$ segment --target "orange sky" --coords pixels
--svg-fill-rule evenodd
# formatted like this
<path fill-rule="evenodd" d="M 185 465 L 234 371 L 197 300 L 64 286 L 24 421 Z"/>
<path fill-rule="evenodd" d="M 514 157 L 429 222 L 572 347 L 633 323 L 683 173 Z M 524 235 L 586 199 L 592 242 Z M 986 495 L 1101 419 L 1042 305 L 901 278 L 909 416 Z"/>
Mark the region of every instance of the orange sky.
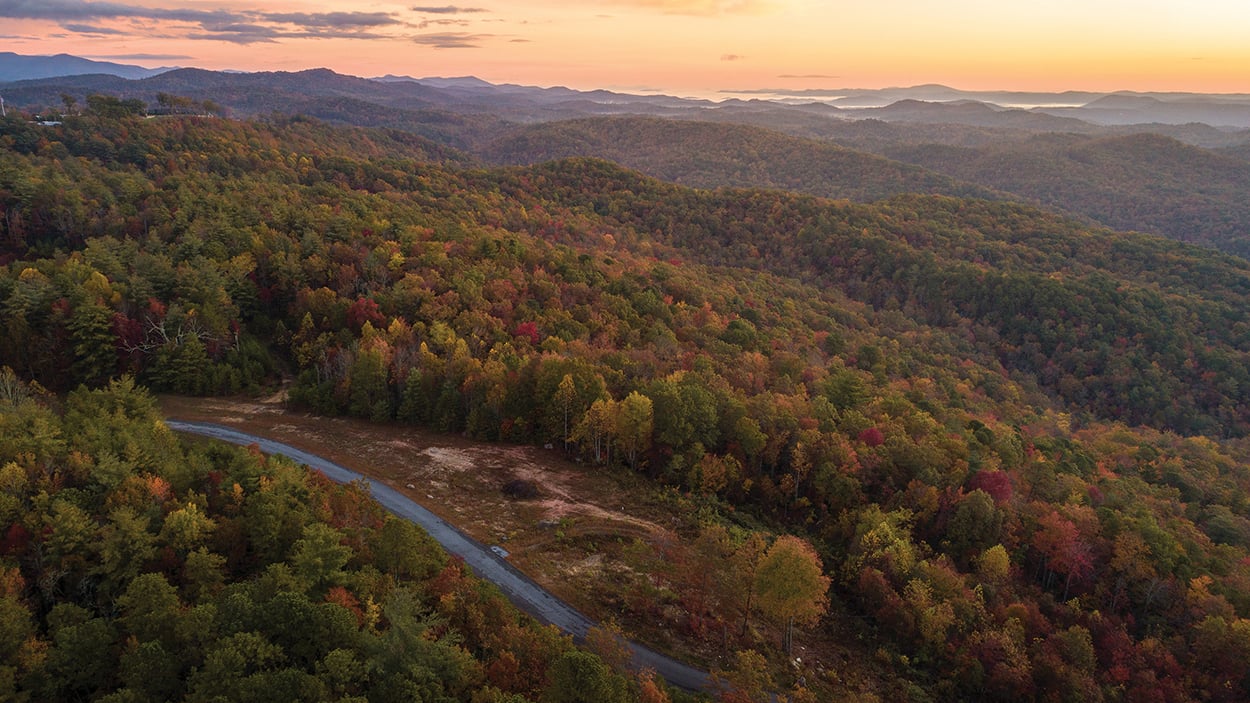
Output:
<path fill-rule="evenodd" d="M 1240 0 L 1049 0 L 1025 4 L 1009 0 L 607 0 L 466 0 L 456 6 L 437 0 L 395 2 L 290 0 L 257 4 L 221 0 L 0 0 L 0 47 L 22 54 L 66 53 L 127 63 L 249 70 L 295 70 L 322 66 L 353 75 L 478 76 L 491 81 L 713 96 L 720 90 L 873 87 L 941 83 L 964 89 L 1080 90 L 1171 90 L 1250 93 L 1250 3 Z"/>

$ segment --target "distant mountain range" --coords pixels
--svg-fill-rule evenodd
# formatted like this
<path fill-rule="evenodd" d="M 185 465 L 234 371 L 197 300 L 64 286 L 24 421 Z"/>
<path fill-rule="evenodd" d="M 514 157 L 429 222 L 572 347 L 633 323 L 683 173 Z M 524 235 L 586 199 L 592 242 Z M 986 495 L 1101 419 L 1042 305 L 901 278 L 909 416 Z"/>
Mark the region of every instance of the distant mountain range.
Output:
<path fill-rule="evenodd" d="M 66 54 L 60 54 L 52 56 L 31 56 L 21 55 L 10 52 L 0 52 L 0 83 L 16 81 L 89 74 L 105 74 L 130 79 L 141 79 L 172 70 L 172 68 L 166 67 L 152 69 L 139 66 L 91 60 Z"/>
<path fill-rule="evenodd" d="M 789 91 L 740 91 L 738 95 L 761 95 L 759 99 L 733 98 L 717 102 L 658 95 L 635 95 L 604 90 L 580 91 L 567 88 L 493 84 L 471 76 L 447 78 L 386 75 L 371 79 L 346 76 L 324 69 L 285 73 L 245 73 L 163 68 L 152 69 L 67 56 L 26 56 L 0 52 L 0 80 L 7 102 L 21 106 L 55 105 L 60 101 L 47 99 L 53 90 L 74 93 L 102 91 L 147 99 L 167 90 L 215 93 L 189 96 L 211 99 L 243 115 L 276 109 L 282 101 L 268 92 L 276 90 L 290 97 L 352 99 L 400 109 L 448 109 L 463 113 L 487 113 L 505 119 L 528 122 L 608 114 L 639 114 L 759 123 L 749 119 L 722 119 L 713 113 L 788 115 L 821 120 L 879 119 L 884 121 L 1048 131 L 1088 132 L 1087 126 L 1204 124 L 1223 130 L 1250 129 L 1250 94 L 1144 93 L 965 91 L 940 85 L 926 85 L 904 88 Z"/>
<path fill-rule="evenodd" d="M 193 69 L 143 69 L 68 57 L 24 57 L 0 53 L 0 76 L 25 78 L 0 83 L 0 93 L 11 108 L 59 111 L 64 93 L 80 99 L 97 92 L 154 103 L 161 92 L 214 103 L 236 117 L 305 115 L 332 123 L 401 130 L 455 149 L 459 159 L 499 164 L 528 164 L 575 155 L 608 159 L 665 180 L 701 187 L 763 187 L 858 201 L 871 201 L 908 192 L 1023 200 L 1116 228 L 1148 231 L 1250 257 L 1250 162 L 1250 95 L 967 92 L 936 85 L 881 90 L 813 91 L 785 96 L 785 100 L 703 100 L 489 83 L 476 77 L 416 78 L 407 76 L 353 77 L 322 69 L 288 72 L 233 73 Z M 88 71 L 49 77 L 49 71 Z M 127 76 L 130 68 L 150 75 Z"/>

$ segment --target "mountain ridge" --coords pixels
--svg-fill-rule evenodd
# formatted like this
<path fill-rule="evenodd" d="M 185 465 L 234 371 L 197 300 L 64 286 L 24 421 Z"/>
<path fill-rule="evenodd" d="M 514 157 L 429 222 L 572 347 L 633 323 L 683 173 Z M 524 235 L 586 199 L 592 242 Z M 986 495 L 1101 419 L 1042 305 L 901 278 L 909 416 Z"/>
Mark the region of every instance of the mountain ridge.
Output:
<path fill-rule="evenodd" d="M 93 60 L 67 54 L 46 55 L 42 56 L 21 55 L 13 52 L 0 52 L 0 83 L 21 80 L 88 74 L 107 74 L 132 79 L 144 78 L 174 69 L 174 67 L 148 68 L 140 66 Z"/>
<path fill-rule="evenodd" d="M 1100 125 L 1205 123 L 1224 128 L 1250 129 L 1250 94 L 1153 93 L 1128 91 L 1098 92 L 1065 91 L 1056 93 L 1013 91 L 967 91 L 934 84 L 902 88 L 792 91 L 748 90 L 735 92 L 739 95 L 774 96 L 770 104 L 776 109 L 783 109 L 796 99 L 808 99 L 839 111 L 840 116 L 855 118 L 854 112 L 864 109 L 894 108 L 896 112 L 905 111 L 899 102 L 915 100 L 938 106 L 963 100 L 997 106 L 1002 113 L 1021 112 L 1035 113 L 1034 119 L 1073 118 Z M 666 110 L 693 110 L 734 104 L 732 97 L 720 102 L 660 95 L 639 95 L 603 90 L 577 90 L 559 86 L 545 87 L 490 83 L 474 76 L 424 79 L 390 75 L 377 79 L 344 76 L 329 69 L 319 69 L 334 74 L 336 81 L 344 77 L 384 85 L 447 91 L 439 98 L 447 105 L 457 105 L 466 109 L 483 109 L 485 97 L 509 95 L 513 103 L 493 103 L 495 107 L 517 111 L 528 119 L 543 118 L 543 110 L 580 100 L 588 100 L 602 108 L 618 101 L 652 114 L 660 114 Z M 14 67 L 31 58 L 8 53 L 0 55 L 0 82 L 22 82 L 63 76 L 24 74 Z M 129 78 L 144 78 L 177 69 L 145 69 L 69 57 L 89 68 L 77 68 L 118 75 L 130 70 Z M 951 113 L 922 117 L 912 114 L 909 119 L 959 121 Z M 1023 121 L 1019 115 L 1006 115 L 998 125 L 1012 126 L 1010 120 Z M 238 76 L 254 74 L 221 72 Z M 298 76 L 303 70 L 285 74 Z M 615 112 L 626 112 L 617 104 Z M 1119 107 L 1106 109 L 1108 102 Z M 577 116 L 566 111 L 562 117 Z M 273 72 L 260 72 L 264 75 L 279 75 Z"/>

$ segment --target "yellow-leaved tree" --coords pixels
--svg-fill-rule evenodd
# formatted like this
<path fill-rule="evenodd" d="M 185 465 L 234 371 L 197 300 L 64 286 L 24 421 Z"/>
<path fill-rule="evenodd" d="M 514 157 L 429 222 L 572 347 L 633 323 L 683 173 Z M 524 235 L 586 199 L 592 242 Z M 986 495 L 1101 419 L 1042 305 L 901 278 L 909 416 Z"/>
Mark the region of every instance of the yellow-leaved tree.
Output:
<path fill-rule="evenodd" d="M 759 608 L 768 616 L 783 624 L 783 647 L 788 654 L 792 652 L 793 629 L 795 624 L 813 624 L 826 612 L 828 605 L 827 594 L 831 579 L 824 575 L 822 562 L 810 543 L 795 536 L 783 535 L 772 544 L 764 555 L 756 572 L 755 584 Z"/>

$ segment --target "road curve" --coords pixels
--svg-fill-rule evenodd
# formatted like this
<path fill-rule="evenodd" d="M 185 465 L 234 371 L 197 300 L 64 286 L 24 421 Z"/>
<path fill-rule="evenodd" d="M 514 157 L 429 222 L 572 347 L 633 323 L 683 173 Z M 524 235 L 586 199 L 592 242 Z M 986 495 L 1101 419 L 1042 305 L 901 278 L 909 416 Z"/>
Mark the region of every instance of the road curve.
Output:
<path fill-rule="evenodd" d="M 389 511 L 422 527 L 449 552 L 462 558 L 478 576 L 495 584 L 517 607 L 544 623 L 555 625 L 580 641 L 594 624 L 590 619 L 554 596 L 480 543 L 425 508 L 385 484 L 370 482 L 369 486 L 374 499 Z M 240 445 L 257 445 L 263 453 L 282 455 L 321 472 L 336 482 L 345 483 L 365 477 L 338 464 L 286 444 L 216 424 L 169 419 L 165 423 L 174 431 L 204 436 Z M 631 641 L 634 667 L 652 669 L 674 686 L 690 691 L 709 690 L 711 681 L 708 674 Z"/>

